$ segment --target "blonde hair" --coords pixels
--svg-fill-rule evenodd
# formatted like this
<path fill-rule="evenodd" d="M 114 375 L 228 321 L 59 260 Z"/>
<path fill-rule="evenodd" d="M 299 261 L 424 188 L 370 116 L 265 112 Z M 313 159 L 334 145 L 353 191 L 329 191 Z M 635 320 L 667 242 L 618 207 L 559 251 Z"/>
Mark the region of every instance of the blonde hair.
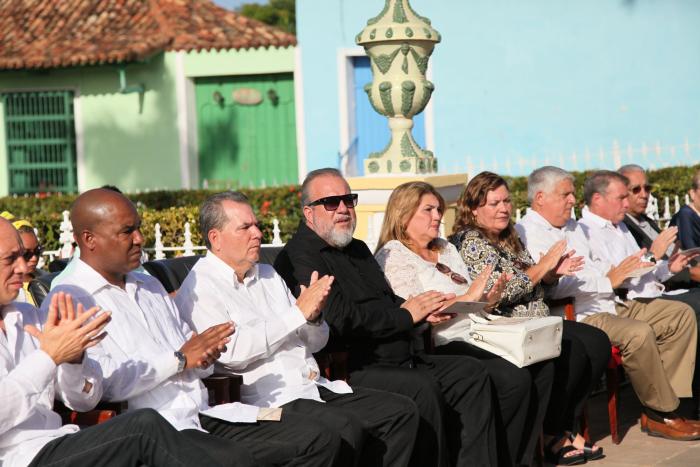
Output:
<path fill-rule="evenodd" d="M 410 240 L 406 232 L 406 226 L 418 209 L 423 196 L 427 194 L 433 194 L 438 200 L 440 213 L 444 214 L 445 208 L 445 203 L 444 199 L 436 189 L 431 185 L 424 182 L 417 181 L 403 184 L 394 189 L 388 201 L 385 215 L 378 243 L 375 252 L 380 250 L 386 243 L 392 240 L 397 240 L 406 245 L 410 245 Z M 433 249 L 437 249 L 437 244 L 436 239 L 429 244 L 429 248 Z"/>

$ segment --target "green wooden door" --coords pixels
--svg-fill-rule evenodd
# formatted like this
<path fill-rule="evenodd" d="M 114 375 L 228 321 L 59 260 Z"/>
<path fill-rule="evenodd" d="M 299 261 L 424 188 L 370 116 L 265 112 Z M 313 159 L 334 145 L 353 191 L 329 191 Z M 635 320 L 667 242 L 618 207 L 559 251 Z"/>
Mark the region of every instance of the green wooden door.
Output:
<path fill-rule="evenodd" d="M 43 91 L 41 92 L 15 92 L 2 94 L 6 132 L 6 143 L 8 159 L 9 190 L 13 195 L 43 191 L 77 192 L 75 133 L 72 91 Z"/>
<path fill-rule="evenodd" d="M 287 73 L 265 75 L 200 78 L 195 81 L 198 132 L 200 184 L 215 188 L 260 187 L 298 183 L 298 176 L 293 75 Z"/>

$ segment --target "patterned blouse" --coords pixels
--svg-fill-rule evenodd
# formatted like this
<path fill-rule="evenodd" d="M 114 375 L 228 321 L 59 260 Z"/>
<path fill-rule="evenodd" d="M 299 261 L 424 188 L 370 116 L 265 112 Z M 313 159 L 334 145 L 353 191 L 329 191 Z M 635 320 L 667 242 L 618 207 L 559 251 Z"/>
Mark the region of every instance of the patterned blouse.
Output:
<path fill-rule="evenodd" d="M 452 236 L 451 240 L 460 252 L 462 258 L 466 265 L 472 280 L 488 265 L 494 265 L 494 270 L 487 284 L 487 290 L 491 288 L 497 277 L 504 272 L 512 275 L 505 288 L 498 310 L 504 315 L 518 317 L 544 317 L 549 316 L 549 308 L 544 302 L 544 288 L 540 283 L 534 285 L 525 271 L 535 263 L 525 247 L 518 253 L 514 253 L 508 247 L 497 248 L 489 242 L 479 230 L 469 228 Z"/>

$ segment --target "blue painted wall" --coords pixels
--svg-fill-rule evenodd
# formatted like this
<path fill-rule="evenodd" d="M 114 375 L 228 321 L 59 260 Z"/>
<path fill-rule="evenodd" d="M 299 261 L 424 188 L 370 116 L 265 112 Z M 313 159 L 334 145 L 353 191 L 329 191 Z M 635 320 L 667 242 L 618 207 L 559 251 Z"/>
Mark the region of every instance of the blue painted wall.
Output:
<path fill-rule="evenodd" d="M 494 169 L 503 173 L 522 174 L 546 162 L 572 169 L 607 167 L 634 161 L 650 167 L 695 163 L 700 157 L 700 1 L 689 0 L 411 0 L 411 4 L 421 14 L 428 17 L 443 36 L 443 42 L 437 45 L 430 65 L 436 89 L 434 96 L 434 148 L 443 172 Z M 339 139 L 337 53 L 340 48 L 353 47 L 355 34 L 383 7 L 383 0 L 297 0 L 297 30 L 302 55 L 305 129 L 308 169 L 337 165 Z"/>

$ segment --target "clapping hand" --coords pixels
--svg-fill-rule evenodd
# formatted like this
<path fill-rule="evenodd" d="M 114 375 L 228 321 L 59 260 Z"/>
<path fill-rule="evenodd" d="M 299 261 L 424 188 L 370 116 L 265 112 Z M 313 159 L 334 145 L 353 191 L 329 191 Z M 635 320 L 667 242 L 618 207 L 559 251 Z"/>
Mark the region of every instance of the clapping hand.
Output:
<path fill-rule="evenodd" d="M 619 287 L 631 274 L 633 272 L 641 268 L 653 265 L 653 263 L 642 261 L 642 257 L 646 253 L 647 249 L 642 249 L 639 251 L 629 256 L 623 260 L 616 266 L 613 267 L 608 271 L 607 276 L 611 283 L 612 289 Z"/>
<path fill-rule="evenodd" d="M 317 321 L 324 306 L 334 280 L 334 276 L 326 275 L 320 278 L 317 271 L 313 271 L 308 287 L 301 285 L 301 292 L 297 300 L 296 304 L 308 322 L 313 322 Z"/>
<path fill-rule="evenodd" d="M 452 318 L 450 314 L 442 314 L 445 316 L 439 316 L 439 314 L 432 315 L 445 307 L 447 302 L 455 298 L 455 294 L 445 294 L 435 291 L 427 291 L 416 296 L 412 296 L 400 306 L 405 309 L 410 313 L 414 323 L 417 323 L 425 319 L 430 323 L 441 322 Z"/>
<path fill-rule="evenodd" d="M 583 256 L 572 256 L 575 254 L 575 250 L 571 250 L 563 255 L 562 256 L 558 264 L 554 271 L 555 276 L 572 275 L 579 271 L 583 269 L 585 261 Z"/>
<path fill-rule="evenodd" d="M 662 231 L 652 243 L 649 249 L 650 253 L 653 254 L 656 260 L 661 260 L 670 246 L 676 241 L 678 229 L 675 225 Z"/>
<path fill-rule="evenodd" d="M 24 325 L 25 331 L 39 341 L 40 349 L 50 356 L 56 365 L 64 363 L 80 363 L 85 350 L 96 345 L 108 334 L 103 331 L 110 319 L 110 313 L 106 312 L 99 314 L 100 308 L 96 306 L 85 311 L 83 305 L 79 303 L 76 312 L 71 295 L 59 291 L 52 296 L 45 324 L 42 331 L 31 325 Z"/>
<path fill-rule="evenodd" d="M 235 326 L 233 322 L 226 322 L 209 328 L 200 334 L 194 333 L 186 343 L 181 347 L 180 351 L 186 358 L 185 369 L 198 368 L 206 368 L 212 364 L 218 359 L 222 352 L 226 351 L 226 345 L 230 340 L 230 336 L 235 332 Z"/>

